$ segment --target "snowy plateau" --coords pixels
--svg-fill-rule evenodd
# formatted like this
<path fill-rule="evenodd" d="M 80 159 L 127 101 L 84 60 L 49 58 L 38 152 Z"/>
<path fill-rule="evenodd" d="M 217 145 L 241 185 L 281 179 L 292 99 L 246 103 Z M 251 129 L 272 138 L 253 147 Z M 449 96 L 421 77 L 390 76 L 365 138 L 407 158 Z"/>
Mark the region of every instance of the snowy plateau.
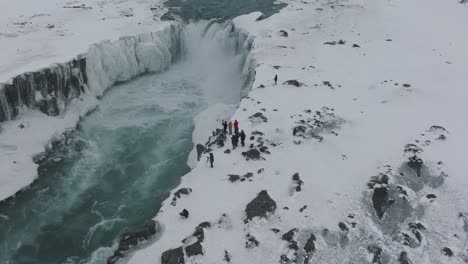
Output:
<path fill-rule="evenodd" d="M 267 19 L 257 12 L 236 17 L 228 29 L 241 32 L 237 47 L 249 51 L 243 73 L 255 75 L 235 110 L 215 105 L 195 118 L 193 141 L 202 157 L 197 163 L 195 149 L 189 157 L 190 172 L 183 176 L 154 218 L 135 232 L 116 240 L 107 263 L 208 263 L 261 263 L 468 263 L 468 171 L 465 166 L 468 143 L 467 102 L 468 90 L 468 3 L 451 0 L 334 0 L 283 0 L 287 6 Z M 15 199 L 14 195 L 38 178 L 36 160 L 57 141 L 66 140 L 67 133 L 90 111 L 98 105 L 105 91 L 117 84 L 145 74 L 166 71 L 177 54 L 183 22 L 159 21 L 165 10 L 161 2 L 144 0 L 64 1 L 0 0 L 0 83 L 0 200 Z M 217 146 L 218 134 L 212 134 L 229 114 L 231 120 L 237 120 L 247 135 L 246 146 L 233 149 L 229 139 L 222 148 Z M 214 169 L 205 161 L 208 152 L 215 154 Z M 129 236 L 139 244 L 127 245 Z M 0 214 L 0 225 L 9 216 Z"/>

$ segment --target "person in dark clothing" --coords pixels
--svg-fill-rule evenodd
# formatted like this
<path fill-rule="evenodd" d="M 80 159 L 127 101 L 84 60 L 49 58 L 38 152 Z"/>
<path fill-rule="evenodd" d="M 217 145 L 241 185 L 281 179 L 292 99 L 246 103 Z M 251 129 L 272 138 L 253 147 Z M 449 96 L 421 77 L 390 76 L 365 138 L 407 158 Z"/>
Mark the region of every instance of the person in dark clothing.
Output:
<path fill-rule="evenodd" d="M 210 153 L 209 158 L 210 163 L 211 167 L 212 168 L 213 168 L 214 158 L 214 157 L 213 153 Z"/>
<path fill-rule="evenodd" d="M 227 128 L 228 126 L 227 121 L 223 120 L 222 124 L 223 126 L 223 131 L 225 135 L 227 132 Z"/>
<path fill-rule="evenodd" d="M 233 135 L 231 138 L 232 143 L 233 147 L 234 150 L 238 145 L 239 136 L 237 135 Z"/>
<path fill-rule="evenodd" d="M 245 145 L 246 134 L 245 134 L 243 130 L 241 130 L 240 136 L 242 147 L 246 146 Z"/>
<path fill-rule="evenodd" d="M 278 77 L 276 74 L 274 78 L 275 86 L 277 83 Z"/>

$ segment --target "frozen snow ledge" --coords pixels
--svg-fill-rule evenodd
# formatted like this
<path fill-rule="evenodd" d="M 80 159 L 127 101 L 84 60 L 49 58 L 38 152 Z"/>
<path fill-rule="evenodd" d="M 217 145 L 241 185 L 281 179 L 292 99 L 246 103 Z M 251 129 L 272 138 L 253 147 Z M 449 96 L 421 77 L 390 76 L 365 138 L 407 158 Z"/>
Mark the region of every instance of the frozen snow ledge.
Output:
<path fill-rule="evenodd" d="M 86 54 L 79 55 L 71 61 L 36 71 L 22 74 L 14 78 L 8 83 L 0 84 L 0 151 L 0 201 L 7 199 L 31 184 L 37 177 L 37 165 L 33 163 L 33 156 L 44 151 L 45 147 L 55 135 L 56 137 L 68 129 L 73 129 L 81 117 L 95 108 L 99 101 L 100 96 L 109 88 L 118 83 L 130 80 L 143 74 L 160 72 L 168 68 L 172 62 L 179 54 L 180 50 L 182 25 L 175 23 L 167 23 L 159 31 L 120 38 L 114 41 L 105 41 L 91 46 Z"/>

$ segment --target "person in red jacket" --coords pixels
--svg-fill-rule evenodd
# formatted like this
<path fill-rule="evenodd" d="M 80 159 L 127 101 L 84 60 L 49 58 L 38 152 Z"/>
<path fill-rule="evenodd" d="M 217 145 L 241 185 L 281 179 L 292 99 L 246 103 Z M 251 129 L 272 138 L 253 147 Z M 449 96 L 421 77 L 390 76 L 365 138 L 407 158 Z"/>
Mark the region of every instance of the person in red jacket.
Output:
<path fill-rule="evenodd" d="M 234 125 L 234 129 L 236 134 L 240 133 L 239 132 L 239 124 L 237 120 L 235 120 Z"/>

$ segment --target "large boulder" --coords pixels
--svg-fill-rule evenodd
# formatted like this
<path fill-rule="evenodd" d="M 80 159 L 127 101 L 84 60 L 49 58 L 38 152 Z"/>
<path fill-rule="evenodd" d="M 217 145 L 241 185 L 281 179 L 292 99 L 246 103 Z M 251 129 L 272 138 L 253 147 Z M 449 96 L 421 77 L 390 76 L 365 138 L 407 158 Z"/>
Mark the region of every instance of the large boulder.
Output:
<path fill-rule="evenodd" d="M 246 159 L 247 160 L 259 160 L 264 159 L 261 155 L 259 150 L 255 149 L 251 149 L 245 152 L 242 152 L 242 157 L 243 155 Z"/>
<path fill-rule="evenodd" d="M 276 209 L 276 203 L 268 194 L 266 190 L 262 190 L 246 207 L 245 211 L 246 213 L 246 217 L 245 221 L 246 223 L 251 220 L 255 217 L 261 217 L 266 218 L 268 213 L 274 213 Z"/>
<path fill-rule="evenodd" d="M 107 261 L 108 264 L 113 264 L 119 259 L 124 257 L 126 252 L 132 247 L 137 245 L 141 242 L 147 240 L 153 236 L 156 232 L 156 228 L 157 222 L 153 220 L 149 220 L 142 225 L 138 227 L 134 230 L 123 234 L 120 239 L 118 249 L 114 252 L 113 256 L 110 256 Z"/>
<path fill-rule="evenodd" d="M 196 146 L 197 154 L 197 160 L 200 161 L 202 154 L 207 150 L 205 146 L 201 144 L 197 144 Z"/>
<path fill-rule="evenodd" d="M 185 250 L 188 257 L 199 255 L 203 255 L 203 248 L 200 242 L 197 241 L 197 242 L 193 244 L 186 247 Z"/>
<path fill-rule="evenodd" d="M 182 247 L 179 247 L 175 249 L 171 249 L 164 252 L 161 257 L 161 263 L 164 264 L 185 264 L 183 249 Z"/>

